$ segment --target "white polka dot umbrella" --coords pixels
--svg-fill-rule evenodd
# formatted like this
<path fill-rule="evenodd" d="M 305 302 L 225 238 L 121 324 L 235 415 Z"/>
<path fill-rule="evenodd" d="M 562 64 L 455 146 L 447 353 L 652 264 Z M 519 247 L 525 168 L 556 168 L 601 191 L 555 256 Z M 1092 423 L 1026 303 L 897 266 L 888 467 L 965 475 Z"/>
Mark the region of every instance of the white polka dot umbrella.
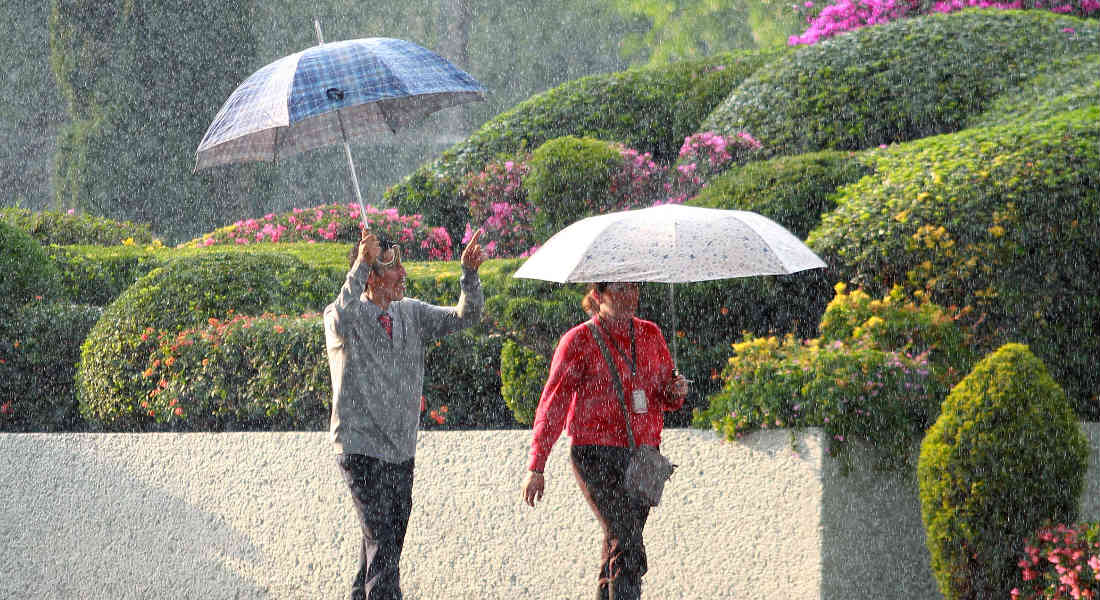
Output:
<path fill-rule="evenodd" d="M 618 212 L 586 218 L 572 224 L 555 234 L 519 268 L 513 277 L 560 282 L 664 282 L 669 284 L 751 276 L 787 274 L 827 266 L 818 256 L 784 227 L 761 215 L 747 211 L 711 209 L 678 205 L 663 205 L 645 209 Z M 670 284 L 670 292 L 675 307 L 674 289 Z"/>

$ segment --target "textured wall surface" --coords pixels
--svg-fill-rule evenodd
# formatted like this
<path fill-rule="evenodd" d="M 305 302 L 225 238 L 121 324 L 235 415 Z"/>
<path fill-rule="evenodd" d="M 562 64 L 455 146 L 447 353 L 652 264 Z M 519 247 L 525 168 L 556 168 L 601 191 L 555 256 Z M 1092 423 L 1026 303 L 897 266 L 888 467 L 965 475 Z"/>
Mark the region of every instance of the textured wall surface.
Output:
<path fill-rule="evenodd" d="M 360 533 L 325 433 L 117 434 L 0 434 L 0 598 L 234 598 L 312 599 L 343 597 L 356 567 Z M 664 451 L 680 464 L 662 506 L 653 510 L 645 533 L 650 571 L 645 580 L 644 598 L 877 599 L 890 589 L 900 598 L 938 598 L 928 566 L 913 477 L 854 474 L 845 477 L 824 453 L 823 435 L 815 429 L 799 434 L 794 448 L 788 430 L 754 434 L 736 444 L 718 442 L 710 432 L 671 430 L 665 433 Z M 519 502 L 529 431 L 422 433 L 417 457 L 413 512 L 401 568 L 406 599 L 472 598 L 574 599 L 592 597 L 598 562 L 599 528 L 572 480 L 566 440 L 559 441 L 547 467 L 547 496 L 534 510 Z M 1100 519 L 1100 424 L 1089 424 L 1092 459 L 1082 518 Z"/>

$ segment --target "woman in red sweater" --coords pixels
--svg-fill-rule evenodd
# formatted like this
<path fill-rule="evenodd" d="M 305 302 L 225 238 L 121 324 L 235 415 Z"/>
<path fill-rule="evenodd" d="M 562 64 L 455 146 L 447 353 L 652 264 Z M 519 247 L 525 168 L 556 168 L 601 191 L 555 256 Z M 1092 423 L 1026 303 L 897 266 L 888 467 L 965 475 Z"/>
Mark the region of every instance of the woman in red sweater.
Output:
<path fill-rule="evenodd" d="M 597 597 L 612 600 L 635 600 L 641 597 L 641 577 L 647 569 L 642 533 L 650 509 L 623 489 L 622 482 L 630 451 L 622 406 L 608 366 L 588 325 L 583 323 L 564 333 L 557 346 L 535 416 L 529 470 L 523 485 L 523 500 L 532 507 L 543 497 L 545 483 L 542 472 L 550 451 L 565 427 L 571 440 L 571 459 L 578 485 L 599 521 L 604 533 Z M 608 347 L 623 386 L 636 444 L 660 446 L 664 412 L 680 409 L 688 391 L 688 381 L 677 375 L 664 338 L 656 324 L 636 318 L 639 290 L 636 283 L 592 283 L 583 305 Z"/>

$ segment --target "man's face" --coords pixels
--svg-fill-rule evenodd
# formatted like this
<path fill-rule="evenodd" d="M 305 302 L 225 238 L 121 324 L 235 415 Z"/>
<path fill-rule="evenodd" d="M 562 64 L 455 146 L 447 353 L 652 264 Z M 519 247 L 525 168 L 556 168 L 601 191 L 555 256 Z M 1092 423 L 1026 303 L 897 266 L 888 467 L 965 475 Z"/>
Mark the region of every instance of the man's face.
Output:
<path fill-rule="evenodd" d="M 393 262 L 392 266 L 382 266 L 379 272 L 372 270 L 368 280 L 368 286 L 376 298 L 390 302 L 401 300 L 404 296 L 406 283 L 406 273 L 401 261 L 400 252 L 392 248 L 383 252 L 379 259 L 382 264 Z"/>

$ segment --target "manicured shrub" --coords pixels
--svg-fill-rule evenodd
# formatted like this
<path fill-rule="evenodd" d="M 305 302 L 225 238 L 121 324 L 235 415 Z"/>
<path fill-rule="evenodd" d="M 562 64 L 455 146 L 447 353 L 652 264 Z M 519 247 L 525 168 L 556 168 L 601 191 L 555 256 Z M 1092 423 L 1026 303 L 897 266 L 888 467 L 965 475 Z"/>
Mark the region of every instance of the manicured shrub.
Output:
<path fill-rule="evenodd" d="M 546 142 L 534 151 L 528 164 L 529 171 L 523 182 L 529 203 L 536 209 L 534 224 L 536 238 L 544 240 L 567 225 L 582 218 L 610 211 L 609 195 L 613 174 L 622 169 L 624 160 L 618 150 L 607 142 L 587 137 L 564 136 Z"/>
<path fill-rule="evenodd" d="M 1100 522 L 1085 522 L 1071 525 L 1047 525 L 1029 537 L 1017 565 L 1019 569 L 1017 584 L 1010 592 L 1010 600 L 1049 600 L 1073 598 L 1087 600 L 1100 598 Z"/>
<path fill-rule="evenodd" d="M 85 341 L 77 380 L 81 413 L 98 428 L 117 430 L 141 429 L 154 423 L 140 405 L 156 387 L 157 382 L 141 377 L 146 361 L 158 348 L 157 336 L 170 334 L 204 323 L 209 319 L 227 319 L 233 315 L 298 314 L 308 311 L 319 311 L 334 298 L 343 280 L 342 274 L 312 269 L 293 257 L 277 254 L 211 253 L 174 260 L 142 277 L 108 307 Z"/>
<path fill-rule="evenodd" d="M 1012 339 L 1025 342 L 1048 364 L 1084 420 L 1100 418 L 1100 373 L 1094 368 L 1100 353 L 1100 339 L 1091 333 L 1100 328 L 1100 196 L 1100 107 L 1092 106 L 1045 121 L 967 131 L 914 142 L 877 152 L 873 156 L 875 173 L 843 189 L 837 207 L 808 238 L 809 246 L 832 262 L 845 280 L 854 281 L 878 295 L 896 285 L 929 292 L 931 301 L 968 310 L 982 353 Z"/>
<path fill-rule="evenodd" d="M 40 245 L 27 232 L 0 221 L 0 319 L 6 320 L 24 305 L 37 297 L 52 299 L 56 299 L 60 293 L 60 287 L 57 283 L 58 272 Z"/>
<path fill-rule="evenodd" d="M 446 337 L 428 346 L 425 357 L 427 367 L 425 375 L 424 394 L 427 407 L 422 422 L 423 427 L 431 429 L 507 429 L 519 427 L 501 395 L 501 362 L 503 337 L 496 335 L 486 335 L 475 330 L 467 330 Z M 434 409 L 440 419 L 432 419 Z"/>
<path fill-rule="evenodd" d="M 117 246 L 107 249 L 97 249 L 93 251 L 87 247 L 80 247 L 52 245 L 44 249 L 60 273 L 60 283 L 65 298 L 74 303 L 105 306 L 109 304 L 139 278 L 166 262 L 151 251 L 129 246 Z"/>
<path fill-rule="evenodd" d="M 501 393 L 506 404 L 512 413 L 516 422 L 526 425 L 532 425 L 543 388 L 549 374 L 550 361 L 546 356 L 508 339 L 503 343 L 500 360 L 501 368 Z"/>
<path fill-rule="evenodd" d="M 1100 80 L 1095 76 L 1100 70 L 1100 55 L 1093 53 L 1082 55 L 1077 54 L 1058 57 L 1039 67 L 1037 75 L 1022 84 L 1018 90 L 998 96 L 985 112 L 975 116 L 967 123 L 967 127 L 984 127 L 1009 124 L 1016 122 L 1032 122 L 1044 120 L 1085 107 L 1100 105 Z"/>
<path fill-rule="evenodd" d="M 265 314 L 255 317 L 240 314 L 221 320 L 211 317 L 206 323 L 180 330 L 148 328 L 141 333 L 142 341 L 151 342 L 152 351 L 138 363 L 144 396 L 125 408 L 125 420 L 144 430 L 208 431 L 243 430 L 323 430 L 327 428 L 331 405 L 331 383 L 326 360 L 323 323 L 319 313 L 307 313 L 299 316 Z M 123 416 L 117 414 L 103 421 L 112 423 Z"/>
<path fill-rule="evenodd" d="M 754 430 L 789 427 L 823 427 L 829 437 L 829 453 L 847 461 L 847 444 L 855 440 L 866 441 L 880 451 L 885 467 L 896 467 L 908 459 L 913 445 L 937 416 L 941 402 L 970 363 L 966 337 L 942 308 L 927 302 L 915 303 L 897 290 L 879 301 L 858 290 L 848 294 L 839 283 L 836 295 L 821 321 L 821 337 L 803 341 L 789 334 L 785 338 L 745 336 L 742 342 L 733 344 L 734 355 L 719 376 L 724 385 L 721 392 L 711 396 L 709 408 L 695 412 L 695 425 L 713 428 L 732 441 Z"/>
<path fill-rule="evenodd" d="M 80 345 L 101 314 L 99 307 L 40 301 L 33 301 L 15 312 L 11 319 L 0 320 L 0 431 L 32 431 L 36 432 L 79 431 L 83 426 L 77 407 L 74 380 L 76 365 L 80 358 Z"/>
<path fill-rule="evenodd" d="M 208 247 L 218 245 L 245 245 L 257 243 L 336 242 L 351 244 L 357 243 L 361 235 L 363 218 L 358 204 L 352 203 L 347 205 L 331 204 L 302 209 L 295 208 L 282 214 L 269 213 L 262 217 L 243 220 L 199 237 L 187 243 L 187 247 Z M 402 245 L 403 257 L 412 260 L 453 260 L 451 238 L 444 228 L 426 226 L 419 215 L 400 215 L 395 208 L 381 210 L 369 204 L 366 208 L 366 220 L 372 232 L 384 235 L 394 242 Z"/>
<path fill-rule="evenodd" d="M 481 171 L 491 160 L 531 151 L 549 140 L 570 135 L 616 141 L 665 163 L 673 160 L 684 138 L 699 130 L 699 124 L 739 83 L 753 72 L 784 54 L 786 49 L 730 53 L 658 67 L 642 67 L 611 74 L 583 77 L 534 96 L 490 120 L 466 140 L 448 150 L 436 161 L 420 169 L 386 192 L 386 203 L 407 214 L 422 213 L 426 222 L 445 226 L 455 240 L 459 238 L 468 215 L 456 192 L 468 173 Z"/>
<path fill-rule="evenodd" d="M 135 223 L 128 221 L 121 222 L 86 214 L 77 214 L 73 209 L 67 212 L 51 211 L 33 211 L 12 207 L 0 209 L 0 220 L 26 231 L 43 246 L 51 244 L 66 245 L 96 245 L 105 246 L 120 245 L 129 240 L 131 244 L 144 245 L 153 243 L 154 237 L 148 225 Z"/>
<path fill-rule="evenodd" d="M 922 515 L 932 567 L 941 592 L 947 600 L 1008 597 L 1025 540 L 1046 521 L 1073 522 L 1087 469 L 1087 442 L 1064 393 L 1041 362 L 1022 344 L 1007 344 L 978 363 L 947 397 L 941 415 L 922 441 L 917 471 Z"/>
<path fill-rule="evenodd" d="M 705 121 L 700 129 L 727 135 L 747 130 L 764 144 L 764 157 L 826 150 L 856 150 L 962 130 L 971 117 L 984 111 L 997 96 L 1034 76 L 1041 66 L 1060 56 L 1096 53 L 1100 47 L 1100 23 L 1041 11 L 1002 11 L 993 9 L 906 19 L 863 29 L 783 56 L 742 83 Z"/>
<path fill-rule="evenodd" d="M 687 204 L 703 207 L 757 212 L 783 225 L 802 240 L 820 221 L 822 215 L 836 207 L 835 196 L 840 187 L 854 182 L 870 172 L 870 167 L 861 161 L 861 155 L 847 152 L 824 151 L 816 153 L 776 158 L 735 167 L 713 179 Z"/>

